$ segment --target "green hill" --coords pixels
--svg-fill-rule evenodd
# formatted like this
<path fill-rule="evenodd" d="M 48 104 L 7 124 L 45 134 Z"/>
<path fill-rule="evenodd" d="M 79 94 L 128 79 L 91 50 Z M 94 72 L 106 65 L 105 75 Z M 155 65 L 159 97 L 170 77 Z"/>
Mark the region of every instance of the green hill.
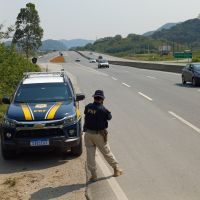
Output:
<path fill-rule="evenodd" d="M 78 50 L 84 50 L 95 51 L 99 52 L 106 53 L 118 56 L 124 56 L 130 54 L 138 54 L 152 52 L 157 52 L 158 50 L 159 44 L 160 46 L 163 42 L 164 41 L 154 39 L 147 37 L 134 34 L 129 34 L 126 38 L 122 38 L 119 34 L 114 37 L 109 37 L 103 38 L 98 40 L 92 44 L 89 44 L 82 48 L 78 48 Z"/>
<path fill-rule="evenodd" d="M 154 31 L 149 31 L 143 34 L 143 36 L 150 36 L 154 34 L 154 33 L 162 30 L 167 29 L 167 30 L 170 29 L 178 24 L 179 23 L 167 23 L 165 24 L 156 30 Z"/>
<path fill-rule="evenodd" d="M 42 42 L 42 45 L 39 49 L 39 50 L 44 51 L 50 51 L 54 50 L 59 51 L 64 51 L 68 49 L 68 47 L 60 41 L 56 40 L 48 39 L 50 40 L 46 40 Z"/>
<path fill-rule="evenodd" d="M 188 47 L 193 46 L 200 46 L 200 19 L 196 18 L 194 19 L 188 20 L 184 22 L 180 23 L 173 27 L 168 30 L 164 29 L 160 31 L 155 32 L 151 37 L 154 39 L 161 39 L 171 41 L 173 41 L 180 44 L 187 45 Z"/>

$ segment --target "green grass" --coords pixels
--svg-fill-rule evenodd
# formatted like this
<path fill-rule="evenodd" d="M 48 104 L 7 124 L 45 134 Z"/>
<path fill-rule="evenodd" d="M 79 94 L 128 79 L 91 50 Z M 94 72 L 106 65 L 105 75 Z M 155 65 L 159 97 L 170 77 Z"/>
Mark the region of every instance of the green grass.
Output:
<path fill-rule="evenodd" d="M 192 61 L 195 62 L 200 62 L 200 51 L 194 51 L 193 53 L 193 57 Z"/>
<path fill-rule="evenodd" d="M 1 105 L 0 106 L 0 123 L 2 121 L 4 114 L 6 111 L 8 106 L 3 104 Z"/>
<path fill-rule="evenodd" d="M 152 54 L 132 54 L 120 56 L 121 57 L 127 59 L 135 60 L 146 61 L 177 61 L 177 59 L 173 57 L 173 55 L 171 54 L 162 56 L 158 54 L 153 53 L 155 54 L 150 53 Z M 193 51 L 193 57 L 192 61 L 195 62 L 200 62 L 200 51 Z"/>
<path fill-rule="evenodd" d="M 162 56 L 158 54 L 136 54 L 134 55 L 130 55 L 122 57 L 124 58 L 134 60 L 149 61 L 174 61 L 172 60 L 176 61 L 175 60 L 171 54 L 169 55 L 164 55 Z"/>

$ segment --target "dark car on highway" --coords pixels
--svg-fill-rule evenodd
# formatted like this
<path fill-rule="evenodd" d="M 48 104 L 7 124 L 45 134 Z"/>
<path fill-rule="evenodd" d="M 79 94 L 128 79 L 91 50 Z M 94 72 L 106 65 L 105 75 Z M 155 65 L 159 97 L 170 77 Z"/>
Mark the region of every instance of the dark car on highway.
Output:
<path fill-rule="evenodd" d="M 182 73 L 182 83 L 185 84 L 188 82 L 191 82 L 193 86 L 196 86 L 200 84 L 200 63 L 190 63 L 192 64 L 187 64 L 186 67 L 183 68 Z"/>
<path fill-rule="evenodd" d="M 75 62 L 80 62 L 80 59 L 78 58 L 76 58 Z"/>

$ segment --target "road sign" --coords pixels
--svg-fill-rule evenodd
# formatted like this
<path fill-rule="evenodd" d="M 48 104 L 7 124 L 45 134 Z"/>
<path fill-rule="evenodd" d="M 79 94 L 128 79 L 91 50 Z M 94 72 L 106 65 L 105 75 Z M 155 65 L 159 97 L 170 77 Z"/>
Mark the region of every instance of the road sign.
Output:
<path fill-rule="evenodd" d="M 174 55 L 175 58 L 192 58 L 192 52 L 175 52 Z"/>

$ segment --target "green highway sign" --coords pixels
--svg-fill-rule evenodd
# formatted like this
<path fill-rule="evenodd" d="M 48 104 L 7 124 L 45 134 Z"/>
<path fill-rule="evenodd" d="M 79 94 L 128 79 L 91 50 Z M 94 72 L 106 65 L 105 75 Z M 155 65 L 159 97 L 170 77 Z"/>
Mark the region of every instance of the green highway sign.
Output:
<path fill-rule="evenodd" d="M 175 52 L 174 55 L 175 58 L 192 58 L 192 52 Z"/>

